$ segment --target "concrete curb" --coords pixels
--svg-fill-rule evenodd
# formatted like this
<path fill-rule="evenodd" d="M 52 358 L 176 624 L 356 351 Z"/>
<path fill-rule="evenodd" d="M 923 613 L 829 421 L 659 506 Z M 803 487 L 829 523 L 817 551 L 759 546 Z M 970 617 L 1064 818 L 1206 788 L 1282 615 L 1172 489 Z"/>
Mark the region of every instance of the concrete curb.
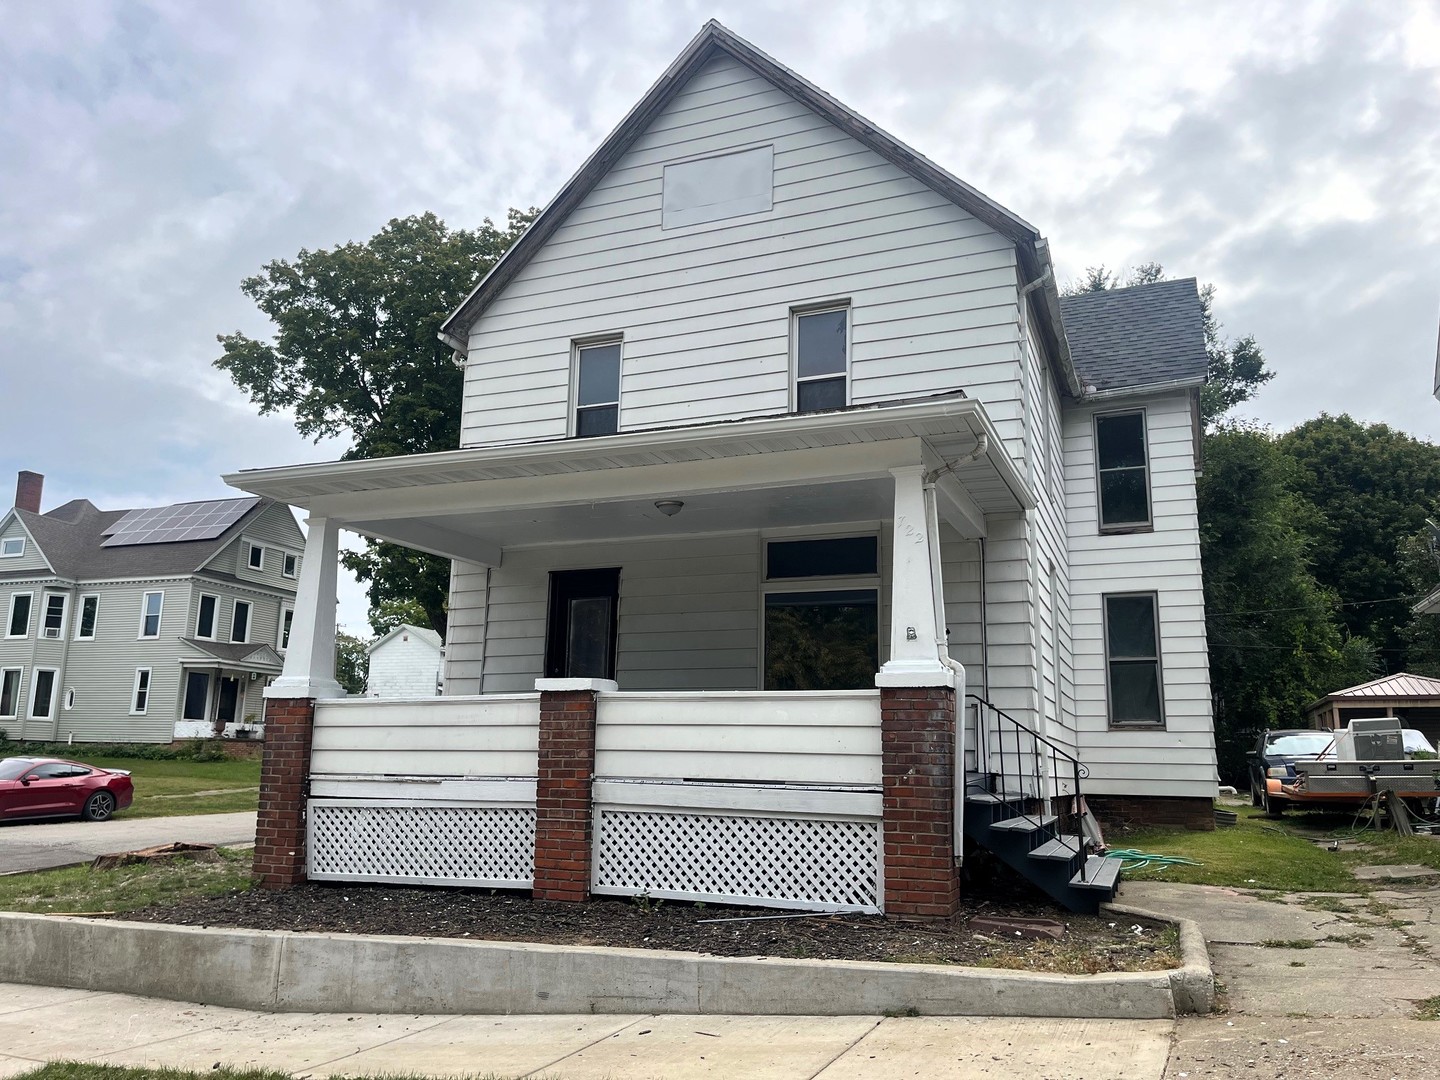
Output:
<path fill-rule="evenodd" d="M 806 1015 L 877 1015 L 887 1013 L 1072 1018 L 1167 1019 L 1201 1000 L 1185 969 L 1078 976 L 911 964 L 718 957 L 677 952 L 441 939 L 217 929 L 0 912 L 0 982 L 82 988 L 265 1011 L 481 1014 L 591 1013 Z"/>
<path fill-rule="evenodd" d="M 1203 934 L 1197 922 L 1128 905 L 1111 903 L 1102 905 L 1101 912 L 1172 923 L 1178 926 L 1181 955 L 1181 966 L 1168 972 L 1177 1015 L 1206 1015 L 1213 1011 L 1215 1000 L 1215 981 Z"/>

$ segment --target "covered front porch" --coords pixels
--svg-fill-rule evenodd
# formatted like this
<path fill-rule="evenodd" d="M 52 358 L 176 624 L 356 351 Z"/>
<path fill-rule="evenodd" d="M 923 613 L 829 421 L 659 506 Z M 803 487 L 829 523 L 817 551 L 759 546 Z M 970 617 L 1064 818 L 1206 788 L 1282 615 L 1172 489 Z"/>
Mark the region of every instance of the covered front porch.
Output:
<path fill-rule="evenodd" d="M 308 853 L 298 870 L 311 878 L 527 887 L 556 900 L 602 893 L 938 916 L 953 910 L 961 829 L 965 668 L 952 657 L 950 623 L 978 617 L 944 582 L 947 551 L 961 560 L 997 519 L 1016 520 L 1030 504 L 1028 492 L 979 403 L 953 397 L 922 403 L 684 429 L 237 474 L 230 483 L 308 509 L 310 527 L 285 670 L 268 692 L 282 732 L 306 726 L 303 781 L 309 784 L 309 809 L 276 837 Z M 343 700 L 333 676 L 335 568 L 340 528 L 454 559 L 445 697 L 411 701 Z"/>

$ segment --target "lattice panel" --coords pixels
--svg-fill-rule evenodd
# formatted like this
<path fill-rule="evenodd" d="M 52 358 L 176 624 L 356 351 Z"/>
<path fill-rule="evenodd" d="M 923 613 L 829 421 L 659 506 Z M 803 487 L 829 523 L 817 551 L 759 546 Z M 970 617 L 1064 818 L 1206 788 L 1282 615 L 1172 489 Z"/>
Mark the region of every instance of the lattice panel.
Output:
<path fill-rule="evenodd" d="M 880 910 L 880 869 L 881 834 L 879 822 L 707 814 L 693 811 L 656 812 L 600 809 L 597 816 L 594 890 L 599 892 L 709 901 L 747 902 L 760 905 L 821 910 Z"/>
<path fill-rule="evenodd" d="M 485 807 L 430 805 L 393 806 L 312 800 L 308 809 L 308 876 L 313 879 L 530 888 L 533 878 L 536 811 L 531 807 Z"/>

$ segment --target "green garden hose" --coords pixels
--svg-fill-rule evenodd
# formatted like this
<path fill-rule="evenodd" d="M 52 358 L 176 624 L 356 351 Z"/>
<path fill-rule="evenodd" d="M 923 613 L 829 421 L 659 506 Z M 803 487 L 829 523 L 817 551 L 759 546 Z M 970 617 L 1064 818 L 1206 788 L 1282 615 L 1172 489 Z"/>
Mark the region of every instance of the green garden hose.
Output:
<path fill-rule="evenodd" d="M 1105 855 L 1122 859 L 1122 872 L 1133 872 L 1148 868 L 1161 869 L 1171 866 L 1199 866 L 1204 865 L 1198 861 L 1178 856 L 1165 855 L 1146 852 L 1135 849 L 1109 849 Z"/>

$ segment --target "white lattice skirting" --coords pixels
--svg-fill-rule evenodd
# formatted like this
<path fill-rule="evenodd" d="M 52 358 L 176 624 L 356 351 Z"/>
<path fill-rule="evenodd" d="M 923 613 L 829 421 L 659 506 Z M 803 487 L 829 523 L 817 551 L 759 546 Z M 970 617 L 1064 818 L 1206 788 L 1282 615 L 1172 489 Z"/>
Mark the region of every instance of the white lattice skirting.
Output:
<path fill-rule="evenodd" d="M 597 809 L 593 891 L 597 893 L 746 904 L 814 910 L 879 912 L 881 901 L 881 829 L 879 821 L 804 818 L 680 811 Z"/>
<path fill-rule="evenodd" d="M 307 835 L 308 875 L 311 879 L 397 883 L 530 888 L 534 882 L 535 809 L 521 806 L 491 807 L 444 805 L 377 805 L 374 801 L 342 800 L 312 800 L 309 805 Z"/>

